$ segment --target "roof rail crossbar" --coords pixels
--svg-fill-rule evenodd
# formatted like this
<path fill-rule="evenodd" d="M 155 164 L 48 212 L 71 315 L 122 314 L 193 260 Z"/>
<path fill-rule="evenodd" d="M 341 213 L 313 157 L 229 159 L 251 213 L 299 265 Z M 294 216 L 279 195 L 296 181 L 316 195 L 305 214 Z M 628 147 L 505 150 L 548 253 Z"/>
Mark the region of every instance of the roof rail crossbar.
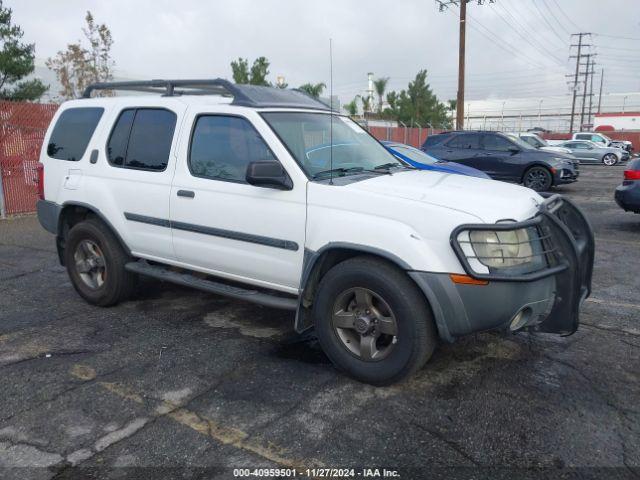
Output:
<path fill-rule="evenodd" d="M 126 81 L 94 83 L 86 87 L 81 98 L 90 98 L 93 91 L 108 90 L 131 91 L 159 94 L 165 96 L 190 95 L 213 95 L 232 96 L 232 105 L 262 108 L 273 107 L 306 108 L 304 109 L 329 110 L 329 106 L 303 92 L 296 90 L 288 90 L 262 86 L 248 85 L 238 85 L 224 79 L 215 79 L 169 80 L 159 79 L 144 81 Z"/>
<path fill-rule="evenodd" d="M 177 94 L 187 93 L 187 90 L 176 91 L 176 87 L 180 87 L 184 89 L 193 89 L 193 93 L 199 93 L 203 94 L 208 91 L 211 93 L 227 94 L 235 97 L 242 101 L 250 100 L 238 89 L 236 85 L 227 80 L 218 78 L 219 79 L 175 80 L 165 80 L 159 79 L 144 81 L 130 81 L 102 82 L 94 83 L 86 87 L 83 93 L 82 98 L 91 98 L 92 92 L 100 90 L 111 90 L 134 91 L 150 93 L 160 93 L 166 96 L 173 96 Z"/>

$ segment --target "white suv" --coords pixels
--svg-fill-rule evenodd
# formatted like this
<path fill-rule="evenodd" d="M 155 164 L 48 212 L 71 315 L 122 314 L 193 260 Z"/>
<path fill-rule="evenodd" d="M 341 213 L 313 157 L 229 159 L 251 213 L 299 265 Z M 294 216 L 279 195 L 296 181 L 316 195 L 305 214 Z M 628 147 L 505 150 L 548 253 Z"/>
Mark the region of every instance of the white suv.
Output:
<path fill-rule="evenodd" d="M 526 188 L 495 181 L 432 171 L 418 171 L 400 162 L 354 121 L 331 112 L 325 105 L 297 91 L 232 84 L 224 80 L 166 81 L 99 83 L 88 88 L 84 98 L 63 103 L 50 125 L 41 154 L 39 218 L 44 228 L 56 234 L 58 253 L 78 293 L 90 303 L 107 307 L 124 300 L 131 294 L 138 274 L 295 312 L 295 328 L 299 333 L 313 327 L 328 358 L 355 378 L 374 384 L 391 384 L 421 367 L 429 359 L 439 339 L 448 341 L 473 332 L 498 328 L 571 334 L 577 329 L 580 303 L 590 292 L 594 247 L 592 230 L 574 204 L 557 195 L 546 199 Z M 148 95 L 90 98 L 92 90 L 141 90 Z"/>

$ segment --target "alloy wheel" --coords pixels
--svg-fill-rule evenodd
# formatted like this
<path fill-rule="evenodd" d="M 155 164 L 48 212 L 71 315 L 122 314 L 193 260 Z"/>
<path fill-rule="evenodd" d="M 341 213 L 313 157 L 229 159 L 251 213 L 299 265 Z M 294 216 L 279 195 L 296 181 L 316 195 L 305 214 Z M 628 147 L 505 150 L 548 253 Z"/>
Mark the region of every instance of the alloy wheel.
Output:
<path fill-rule="evenodd" d="M 527 173 L 524 180 L 524 185 L 536 191 L 542 191 L 547 190 L 550 186 L 550 175 L 545 169 L 541 168 L 531 168 Z"/>
<path fill-rule="evenodd" d="M 343 346 L 352 354 L 364 361 L 378 361 L 387 357 L 394 348 L 397 342 L 398 328 L 396 317 L 386 301 L 378 294 L 368 289 L 360 287 L 355 287 L 347 290 L 338 295 L 334 304 L 331 321 L 332 329 Z"/>
<path fill-rule="evenodd" d="M 78 243 L 74 254 L 75 268 L 81 280 L 90 288 L 94 290 L 100 288 L 104 283 L 107 275 L 105 260 L 103 253 L 96 243 L 88 239 L 84 239 Z"/>
<path fill-rule="evenodd" d="M 607 166 L 612 166 L 616 165 L 618 160 L 616 155 L 612 153 L 608 153 L 610 154 L 606 154 L 603 158 L 603 163 Z"/>

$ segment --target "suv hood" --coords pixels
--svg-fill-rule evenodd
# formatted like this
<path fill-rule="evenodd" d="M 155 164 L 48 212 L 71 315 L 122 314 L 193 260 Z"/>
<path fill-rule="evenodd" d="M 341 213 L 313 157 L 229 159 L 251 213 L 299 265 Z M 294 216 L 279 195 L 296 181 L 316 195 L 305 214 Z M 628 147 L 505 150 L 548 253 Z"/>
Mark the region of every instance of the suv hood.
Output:
<path fill-rule="evenodd" d="M 350 184 L 346 188 L 360 192 L 379 195 L 387 198 L 391 197 L 425 203 L 463 212 L 473 216 L 486 223 L 490 223 L 506 219 L 520 221 L 532 217 L 536 213 L 543 200 L 534 190 L 504 182 L 441 172 L 416 170 L 395 172 L 391 175 L 383 175 Z"/>

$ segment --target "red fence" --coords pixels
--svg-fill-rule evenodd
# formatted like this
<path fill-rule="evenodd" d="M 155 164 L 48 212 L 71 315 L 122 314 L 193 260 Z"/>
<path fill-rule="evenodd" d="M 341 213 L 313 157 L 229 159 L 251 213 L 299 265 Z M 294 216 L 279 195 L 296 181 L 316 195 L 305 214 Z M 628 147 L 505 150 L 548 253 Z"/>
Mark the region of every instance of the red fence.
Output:
<path fill-rule="evenodd" d="M 421 147 L 428 136 L 441 132 L 442 130 L 427 128 L 383 127 L 369 127 L 368 130 L 371 134 L 379 140 L 384 141 L 386 140 L 396 142 L 408 144 L 418 148 Z"/>
<path fill-rule="evenodd" d="M 47 127 L 58 106 L 53 104 L 40 104 L 21 102 L 11 102 L 1 101 L 0 106 L 0 176 L 4 198 L 4 209 L 7 215 L 31 212 L 35 211 L 36 195 L 36 166 L 38 162 L 40 150 Z"/>
<path fill-rule="evenodd" d="M 4 210 L 7 215 L 34 212 L 37 194 L 36 185 L 36 166 L 38 162 L 40 150 L 46 130 L 59 105 L 52 104 L 38 104 L 22 102 L 12 102 L 0 101 L 0 177 L 2 188 L 0 194 L 4 191 Z M 410 144 L 419 148 L 429 135 L 438 133 L 441 131 L 427 128 L 383 127 L 369 127 L 370 133 L 378 139 Z M 622 139 L 632 141 L 636 151 L 640 150 L 640 131 L 604 132 L 613 139 Z M 561 133 L 545 134 L 546 139 L 567 139 L 570 135 Z"/>

